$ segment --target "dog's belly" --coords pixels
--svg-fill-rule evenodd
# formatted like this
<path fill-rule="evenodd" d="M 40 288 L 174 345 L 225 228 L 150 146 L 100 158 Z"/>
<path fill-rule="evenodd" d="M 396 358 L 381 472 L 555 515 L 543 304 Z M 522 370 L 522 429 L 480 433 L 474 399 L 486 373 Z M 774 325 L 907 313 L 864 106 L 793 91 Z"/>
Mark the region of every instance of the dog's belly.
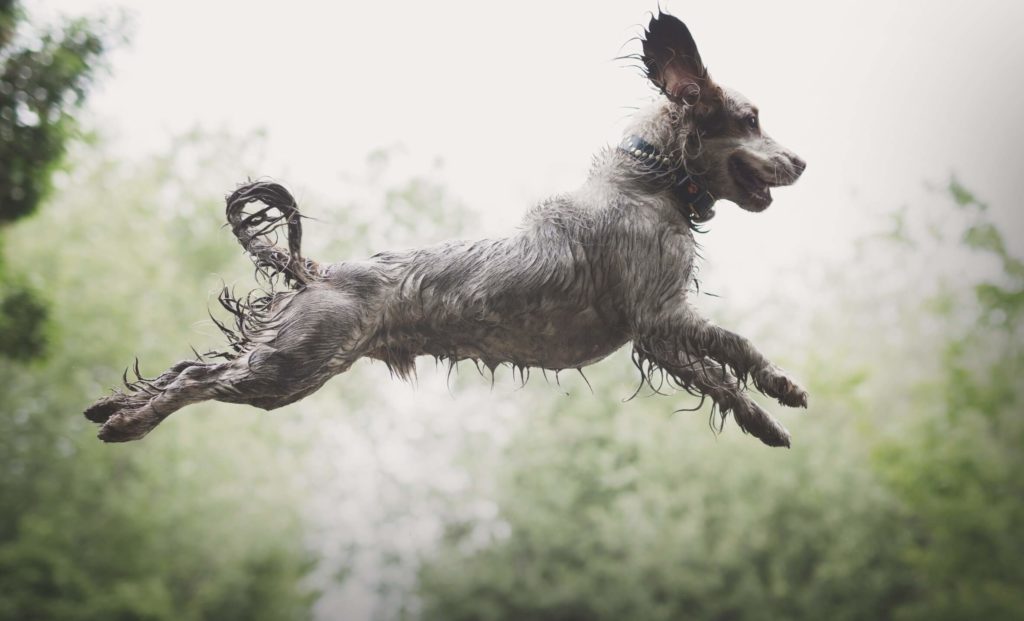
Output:
<path fill-rule="evenodd" d="M 504 363 L 553 369 L 578 368 L 597 362 L 623 346 L 628 340 L 626 329 L 609 324 L 593 308 L 548 310 L 542 314 L 531 313 L 505 318 L 499 321 L 463 320 L 443 337 L 433 333 L 425 339 L 420 353 L 448 356 L 458 359 L 476 359 L 491 365 Z"/>
<path fill-rule="evenodd" d="M 542 316 L 528 316 L 516 318 L 483 336 L 482 341 L 474 347 L 482 360 L 511 363 L 554 369 L 582 367 L 597 362 L 620 348 L 628 339 L 625 330 L 610 325 L 598 315 L 592 307 L 579 311 L 560 311 L 550 312 Z M 461 349 L 474 350 L 472 343 L 466 343 Z"/>

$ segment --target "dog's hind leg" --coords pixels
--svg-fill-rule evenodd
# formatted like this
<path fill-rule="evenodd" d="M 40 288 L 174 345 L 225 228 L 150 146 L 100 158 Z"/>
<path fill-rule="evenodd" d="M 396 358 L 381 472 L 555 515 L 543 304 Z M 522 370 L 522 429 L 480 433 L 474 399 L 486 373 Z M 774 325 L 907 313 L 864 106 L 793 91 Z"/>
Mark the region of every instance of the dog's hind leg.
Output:
<path fill-rule="evenodd" d="M 224 363 L 207 363 L 196 361 L 182 361 L 153 380 L 141 380 L 128 384 L 128 392 L 118 392 L 111 396 L 102 398 L 85 411 L 85 416 L 91 421 L 102 424 L 99 434 L 100 439 L 110 442 L 116 442 L 140 439 L 172 413 L 187 405 L 213 398 L 216 384 L 225 376 L 229 374 L 236 361 Z"/>
<path fill-rule="evenodd" d="M 129 385 L 130 393 L 123 392 L 101 399 L 84 413 L 88 419 L 103 424 L 98 437 L 111 442 L 139 440 L 172 413 L 188 405 L 208 400 L 247 404 L 269 410 L 294 402 L 316 391 L 332 376 L 346 370 L 363 353 L 359 345 L 362 331 L 358 304 L 348 294 L 320 286 L 311 286 L 297 293 L 272 319 L 273 329 L 259 342 L 250 343 L 246 351 L 234 360 L 217 363 L 186 361 L 177 364 L 154 380 L 135 382 Z"/>
<path fill-rule="evenodd" d="M 127 378 L 127 371 L 125 381 L 127 392 L 118 390 L 113 395 L 100 398 L 84 412 L 85 417 L 93 422 L 103 424 L 113 416 L 125 411 L 141 408 L 153 398 L 168 388 L 181 374 L 185 370 L 197 365 L 212 366 L 196 360 L 186 360 L 176 364 L 156 378 L 152 379 L 144 379 L 139 377 L 137 381 L 129 382 Z"/>
<path fill-rule="evenodd" d="M 330 377 L 347 369 L 350 364 L 332 365 L 325 361 L 321 368 L 314 369 L 266 347 L 258 347 L 250 355 L 230 362 L 179 364 L 150 383 L 134 382 L 134 392 L 120 393 L 100 400 L 85 412 L 86 418 L 102 424 L 99 434 L 100 439 L 109 442 L 124 442 L 142 438 L 171 414 L 185 406 L 209 400 L 252 405 L 269 411 L 299 400 L 320 388 Z M 292 381 L 293 375 L 304 369 L 308 371 L 300 381 Z M 254 359 L 266 355 L 262 361 Z"/>

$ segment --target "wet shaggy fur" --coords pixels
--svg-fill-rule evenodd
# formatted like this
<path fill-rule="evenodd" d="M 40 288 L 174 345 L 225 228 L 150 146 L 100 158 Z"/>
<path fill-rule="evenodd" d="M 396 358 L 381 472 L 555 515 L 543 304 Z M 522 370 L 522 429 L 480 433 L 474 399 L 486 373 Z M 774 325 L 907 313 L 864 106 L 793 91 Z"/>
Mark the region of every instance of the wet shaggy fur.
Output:
<path fill-rule="evenodd" d="M 291 195 L 279 184 L 260 182 L 244 185 L 227 197 L 227 219 L 239 242 L 274 287 L 241 301 L 225 292 L 221 301 L 236 317 L 235 327 L 222 326 L 230 342 L 218 361 L 201 358 L 180 362 L 156 378 L 125 381 L 127 390 L 99 399 L 84 415 L 102 425 L 98 436 L 107 442 L 141 439 L 171 413 L 187 405 L 211 399 L 272 409 L 300 400 L 363 357 L 381 360 L 399 377 L 413 374 L 416 356 L 429 355 L 452 363 L 468 359 L 491 369 L 506 363 L 520 369 L 578 369 L 597 362 L 630 342 L 643 379 L 653 385 L 659 377 L 688 392 L 710 398 L 723 419 L 730 412 L 740 428 L 772 446 L 789 446 L 788 432 L 746 394 L 748 384 L 785 405 L 806 407 L 807 394 L 745 339 L 700 317 L 688 302 L 695 262 L 695 227 L 673 181 L 684 172 L 699 180 L 714 196 L 758 212 L 771 203 L 770 187 L 793 183 L 803 171 L 804 162 L 763 133 L 755 107 L 739 94 L 717 86 L 710 78 L 685 24 L 661 13 L 647 27 L 639 60 L 661 95 L 653 106 L 638 114 L 627 135 L 641 138 L 667 157 L 671 166 L 655 169 L 620 148 L 600 152 L 584 185 L 575 191 L 549 198 L 529 211 L 519 231 L 506 238 L 448 242 L 416 250 L 381 253 L 365 259 L 322 264 L 302 257 L 300 213 Z M 283 227 L 287 232 L 287 248 L 276 246 L 273 233 Z"/>

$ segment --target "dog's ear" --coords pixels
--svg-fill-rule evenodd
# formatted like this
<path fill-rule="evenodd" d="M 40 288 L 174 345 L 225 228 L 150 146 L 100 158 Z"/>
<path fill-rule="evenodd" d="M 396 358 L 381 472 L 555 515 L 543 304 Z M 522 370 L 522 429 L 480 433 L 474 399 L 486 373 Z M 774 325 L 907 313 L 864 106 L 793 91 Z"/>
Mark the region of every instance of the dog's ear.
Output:
<path fill-rule="evenodd" d="M 707 70 L 701 59 L 695 43 L 686 25 L 675 17 L 659 12 L 650 22 L 644 35 L 642 59 L 646 68 L 648 78 L 667 96 L 676 103 L 692 105 L 696 103 L 708 80 Z"/>

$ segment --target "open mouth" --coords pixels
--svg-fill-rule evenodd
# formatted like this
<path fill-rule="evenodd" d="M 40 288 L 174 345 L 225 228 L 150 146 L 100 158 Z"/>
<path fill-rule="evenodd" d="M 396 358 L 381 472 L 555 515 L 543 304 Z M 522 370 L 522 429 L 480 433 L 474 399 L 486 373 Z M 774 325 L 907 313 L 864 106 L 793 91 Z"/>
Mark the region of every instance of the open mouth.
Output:
<path fill-rule="evenodd" d="M 761 178 L 755 169 L 744 161 L 740 156 L 735 155 L 729 159 L 729 168 L 736 185 L 747 194 L 748 201 L 741 206 L 757 211 L 761 211 L 769 206 L 772 201 L 769 184 Z"/>

